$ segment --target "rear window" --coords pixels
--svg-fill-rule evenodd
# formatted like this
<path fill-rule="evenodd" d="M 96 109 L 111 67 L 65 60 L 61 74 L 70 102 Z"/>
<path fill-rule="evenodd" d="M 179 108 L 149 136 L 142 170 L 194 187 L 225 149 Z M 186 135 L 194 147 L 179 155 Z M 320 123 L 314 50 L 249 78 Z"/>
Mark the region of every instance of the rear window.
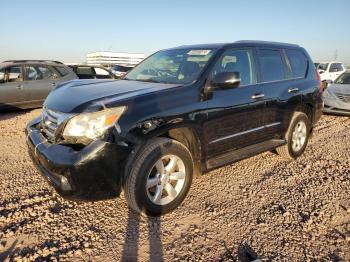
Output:
<path fill-rule="evenodd" d="M 266 82 L 282 80 L 285 79 L 284 64 L 283 59 L 282 61 L 281 53 L 279 50 L 275 50 L 261 49 L 258 53 L 259 57 L 261 72 L 262 82 Z"/>
<path fill-rule="evenodd" d="M 62 77 L 68 75 L 69 73 L 67 69 L 63 67 L 54 67 L 59 73 Z"/>
<path fill-rule="evenodd" d="M 301 51 L 297 50 L 286 50 L 286 53 L 291 67 L 292 73 L 292 77 L 297 78 L 306 76 L 306 72 L 308 63 L 307 59 L 303 53 Z"/>
<path fill-rule="evenodd" d="M 94 72 L 93 72 L 91 67 L 77 67 L 77 74 L 86 75 L 94 75 Z"/>

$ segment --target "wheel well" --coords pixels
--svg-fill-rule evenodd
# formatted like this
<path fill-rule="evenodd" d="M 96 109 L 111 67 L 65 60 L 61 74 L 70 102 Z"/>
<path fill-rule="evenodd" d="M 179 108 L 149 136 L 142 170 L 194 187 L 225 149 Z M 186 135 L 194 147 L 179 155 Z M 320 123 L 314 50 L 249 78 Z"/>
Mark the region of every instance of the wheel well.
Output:
<path fill-rule="evenodd" d="M 181 143 L 187 147 L 191 153 L 194 161 L 194 176 L 198 176 L 202 174 L 201 167 L 201 145 L 200 140 L 195 130 L 191 128 L 186 127 L 182 127 L 180 128 L 176 128 L 169 130 L 165 133 L 159 136 L 163 137 L 167 137 L 175 140 Z"/>
<path fill-rule="evenodd" d="M 305 113 L 308 117 L 311 123 L 313 120 L 313 108 L 312 104 L 308 103 L 305 104 L 301 105 L 300 107 L 296 108 L 296 111 Z"/>

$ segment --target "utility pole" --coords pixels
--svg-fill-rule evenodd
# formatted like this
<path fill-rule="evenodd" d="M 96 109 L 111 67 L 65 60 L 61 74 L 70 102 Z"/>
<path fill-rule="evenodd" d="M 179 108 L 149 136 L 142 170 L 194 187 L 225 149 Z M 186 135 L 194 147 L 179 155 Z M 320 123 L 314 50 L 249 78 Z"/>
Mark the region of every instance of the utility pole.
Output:
<path fill-rule="evenodd" d="M 338 57 L 338 50 L 336 49 L 334 53 L 334 61 L 336 61 Z"/>

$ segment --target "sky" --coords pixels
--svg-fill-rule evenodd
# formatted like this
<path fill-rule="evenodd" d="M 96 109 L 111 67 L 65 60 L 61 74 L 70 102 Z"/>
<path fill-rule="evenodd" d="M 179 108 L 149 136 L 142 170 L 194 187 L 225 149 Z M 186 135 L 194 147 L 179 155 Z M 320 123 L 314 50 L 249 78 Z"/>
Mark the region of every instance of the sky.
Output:
<path fill-rule="evenodd" d="M 0 61 L 12 59 L 49 59 L 67 62 L 85 62 L 87 53 L 97 51 L 132 52 L 150 54 L 158 50 L 188 44 L 233 42 L 239 40 L 261 40 L 294 43 L 303 46 L 310 54 L 314 61 L 332 60 L 336 58 L 350 66 L 350 0 L 230 0 L 171 0 L 122 0 L 73 0 L 34 0 L 30 1 L 22 0 L 10 1 L 0 0 L 0 22 L 1 26 L 0 47 Z"/>

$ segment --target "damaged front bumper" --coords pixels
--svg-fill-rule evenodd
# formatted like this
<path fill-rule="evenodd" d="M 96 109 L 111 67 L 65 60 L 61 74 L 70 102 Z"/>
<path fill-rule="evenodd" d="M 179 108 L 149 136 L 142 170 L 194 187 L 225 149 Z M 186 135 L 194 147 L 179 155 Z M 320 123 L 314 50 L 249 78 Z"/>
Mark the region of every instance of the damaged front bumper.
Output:
<path fill-rule="evenodd" d="M 124 162 L 130 151 L 128 147 L 99 140 L 94 141 L 80 150 L 74 150 L 71 146 L 62 144 L 52 144 L 43 136 L 38 128 L 40 122 L 40 118 L 36 118 L 27 125 L 26 130 L 27 142 L 29 154 L 40 172 L 56 190 L 62 196 L 68 199 L 77 200 L 97 200 L 106 199 L 118 196 L 121 192 L 124 168 Z"/>

